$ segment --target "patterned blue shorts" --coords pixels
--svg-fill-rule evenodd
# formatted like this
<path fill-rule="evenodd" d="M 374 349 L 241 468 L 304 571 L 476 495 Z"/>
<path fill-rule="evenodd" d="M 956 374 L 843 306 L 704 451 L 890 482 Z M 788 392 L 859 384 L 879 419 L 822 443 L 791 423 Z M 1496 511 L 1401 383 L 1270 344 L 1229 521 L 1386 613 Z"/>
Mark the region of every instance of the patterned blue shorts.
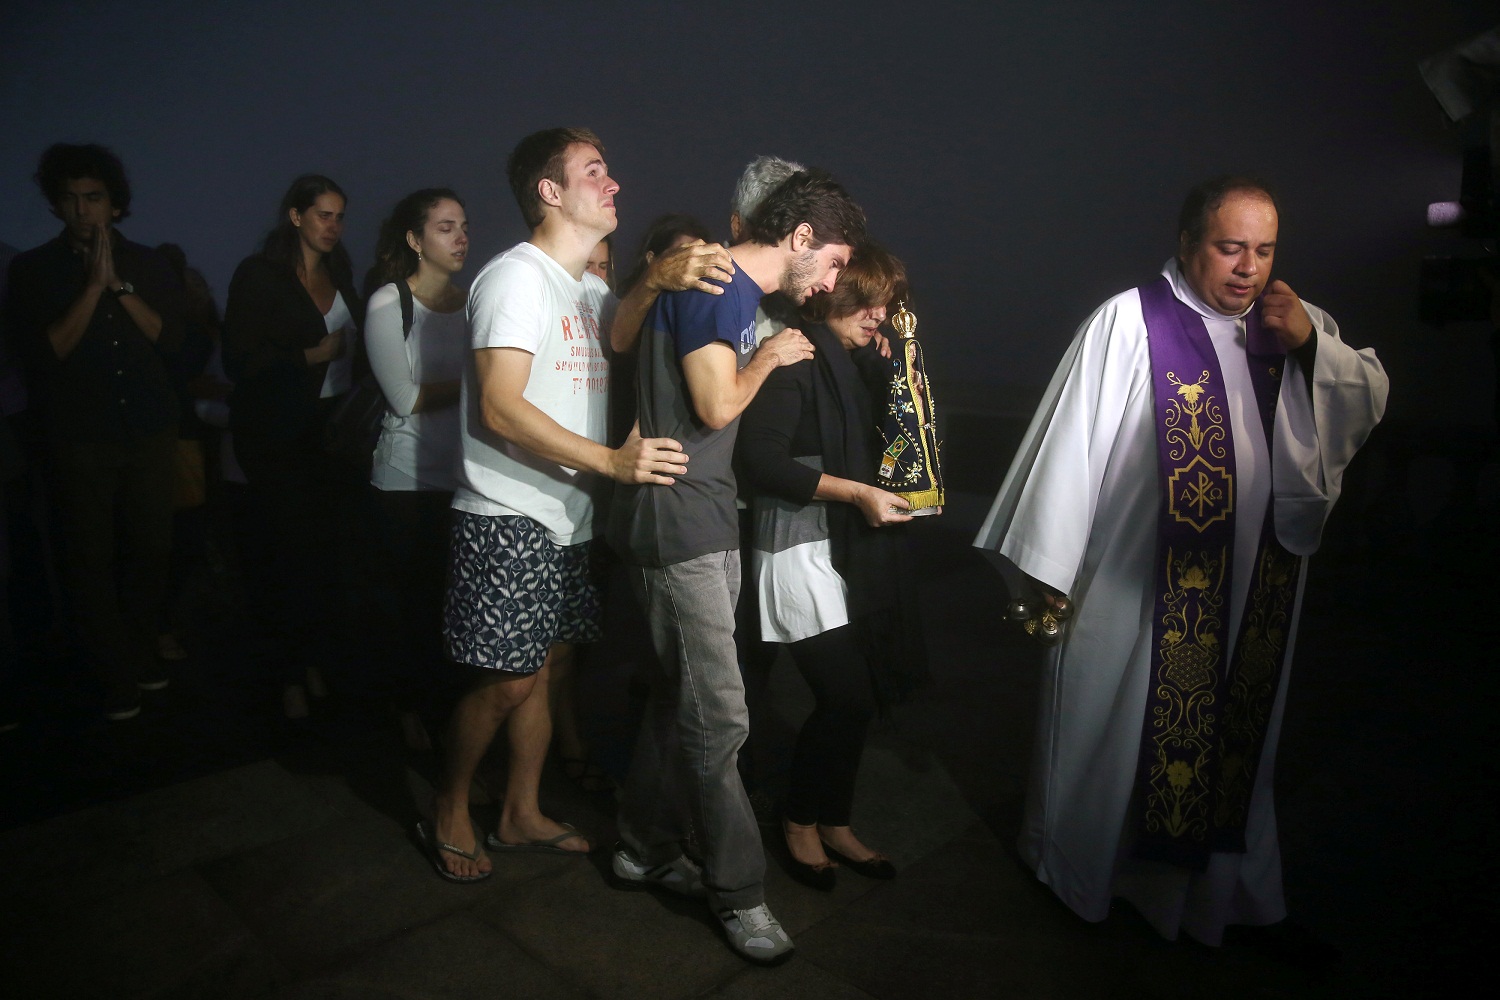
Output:
<path fill-rule="evenodd" d="M 456 510 L 452 529 L 451 568 L 444 609 L 444 633 L 450 657 L 461 663 L 523 675 L 535 674 L 542 666 L 552 644 L 596 641 L 602 631 L 602 609 L 599 589 L 591 574 L 588 542 L 559 548 L 540 524 L 525 516 L 486 516 Z"/>

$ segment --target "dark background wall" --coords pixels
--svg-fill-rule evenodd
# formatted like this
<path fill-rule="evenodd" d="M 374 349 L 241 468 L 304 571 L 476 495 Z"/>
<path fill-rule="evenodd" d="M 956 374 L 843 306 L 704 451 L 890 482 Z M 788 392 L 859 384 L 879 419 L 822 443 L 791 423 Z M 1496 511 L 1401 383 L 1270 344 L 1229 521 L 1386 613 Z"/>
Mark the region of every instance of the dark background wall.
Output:
<path fill-rule="evenodd" d="M 1486 331 L 1477 326 L 1431 331 L 1415 318 L 1419 255 L 1457 242 L 1423 228 L 1424 205 L 1457 196 L 1459 144 L 1417 76 L 1415 60 L 1489 26 L 1493 5 L 1455 0 L 1251 4 L 1069 0 L 1047 4 L 763 3 L 692 5 L 602 2 L 271 2 L 226 4 L 77 1 L 8 3 L 0 17 L 0 240 L 26 248 L 57 230 L 30 180 L 38 152 L 55 139 L 106 142 L 124 157 L 136 190 L 135 216 L 122 227 L 135 240 L 181 242 L 222 296 L 236 261 L 255 248 L 290 177 L 310 169 L 333 175 L 352 195 L 346 241 L 362 270 L 381 215 L 407 189 L 444 182 L 466 194 L 479 261 L 525 236 L 502 176 L 505 154 L 523 133 L 555 124 L 589 124 L 607 141 L 626 249 L 659 211 L 689 210 L 722 229 L 734 177 L 754 154 L 776 153 L 833 169 L 865 205 L 877 234 L 909 262 L 934 378 L 957 389 L 984 389 L 993 402 L 1030 397 L 1047 378 L 1075 325 L 1105 296 L 1150 277 L 1173 249 L 1175 209 L 1190 182 L 1223 169 L 1258 171 L 1279 185 L 1285 206 L 1276 274 L 1336 316 L 1351 343 L 1376 346 L 1393 377 L 1391 420 L 1490 426 L 1494 378 Z"/>

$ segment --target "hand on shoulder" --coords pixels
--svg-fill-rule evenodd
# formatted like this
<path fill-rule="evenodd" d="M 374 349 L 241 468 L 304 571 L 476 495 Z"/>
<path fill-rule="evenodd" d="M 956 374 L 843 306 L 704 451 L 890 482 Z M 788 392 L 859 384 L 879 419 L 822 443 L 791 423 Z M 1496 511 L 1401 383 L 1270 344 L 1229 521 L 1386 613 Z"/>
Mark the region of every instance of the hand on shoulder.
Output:
<path fill-rule="evenodd" d="M 693 289 L 714 295 L 722 295 L 724 290 L 721 284 L 710 283 L 709 278 L 726 284 L 732 281 L 735 270 L 732 258 L 727 249 L 718 243 L 708 244 L 698 240 L 666 252 L 654 260 L 648 269 L 647 280 L 650 286 L 659 292 L 682 291 Z"/>
<path fill-rule="evenodd" d="M 789 327 L 762 341 L 757 350 L 757 357 L 764 353 L 775 367 L 789 366 L 812 358 L 815 352 L 812 344 L 800 330 L 793 327 Z"/>

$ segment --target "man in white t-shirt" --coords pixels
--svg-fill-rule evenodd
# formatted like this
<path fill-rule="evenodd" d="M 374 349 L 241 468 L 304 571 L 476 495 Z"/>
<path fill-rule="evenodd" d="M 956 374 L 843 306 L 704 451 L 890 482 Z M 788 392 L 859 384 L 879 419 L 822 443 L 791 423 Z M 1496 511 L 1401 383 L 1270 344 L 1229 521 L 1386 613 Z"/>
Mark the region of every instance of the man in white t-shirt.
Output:
<path fill-rule="evenodd" d="M 508 178 L 532 237 L 488 262 L 473 281 L 468 308 L 474 362 L 465 371 L 461 392 L 462 456 L 444 627 L 449 654 L 474 675 L 454 712 L 433 819 L 417 829 L 439 874 L 454 882 L 478 881 L 492 871 L 469 817 L 468 790 L 476 768 L 502 722 L 510 721 L 510 772 L 498 829 L 485 837 L 490 852 L 587 853 L 590 843 L 575 830 L 541 814 L 536 794 L 551 735 L 548 686 L 571 668 L 574 643 L 594 640 L 600 632 L 600 597 L 588 569 L 588 547 L 593 528 L 593 490 L 604 476 L 621 482 L 670 484 L 685 471 L 687 458 L 674 440 L 631 437 L 617 450 L 605 447 L 608 375 L 600 345 L 601 313 L 614 303 L 601 279 L 584 272 L 591 249 L 616 227 L 614 196 L 620 188 L 608 175 L 600 140 L 585 129 L 559 128 L 532 134 L 515 146 L 507 166 Z"/>

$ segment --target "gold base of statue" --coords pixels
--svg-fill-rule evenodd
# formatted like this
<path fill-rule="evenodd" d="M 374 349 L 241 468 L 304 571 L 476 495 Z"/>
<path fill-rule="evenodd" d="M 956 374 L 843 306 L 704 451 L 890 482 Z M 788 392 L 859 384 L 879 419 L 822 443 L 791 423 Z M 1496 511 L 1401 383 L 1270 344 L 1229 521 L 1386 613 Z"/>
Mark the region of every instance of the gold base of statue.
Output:
<path fill-rule="evenodd" d="M 905 512 L 913 516 L 934 515 L 940 513 L 940 509 L 945 502 L 943 489 L 930 489 L 921 491 L 895 493 L 910 503 L 910 508 Z"/>

